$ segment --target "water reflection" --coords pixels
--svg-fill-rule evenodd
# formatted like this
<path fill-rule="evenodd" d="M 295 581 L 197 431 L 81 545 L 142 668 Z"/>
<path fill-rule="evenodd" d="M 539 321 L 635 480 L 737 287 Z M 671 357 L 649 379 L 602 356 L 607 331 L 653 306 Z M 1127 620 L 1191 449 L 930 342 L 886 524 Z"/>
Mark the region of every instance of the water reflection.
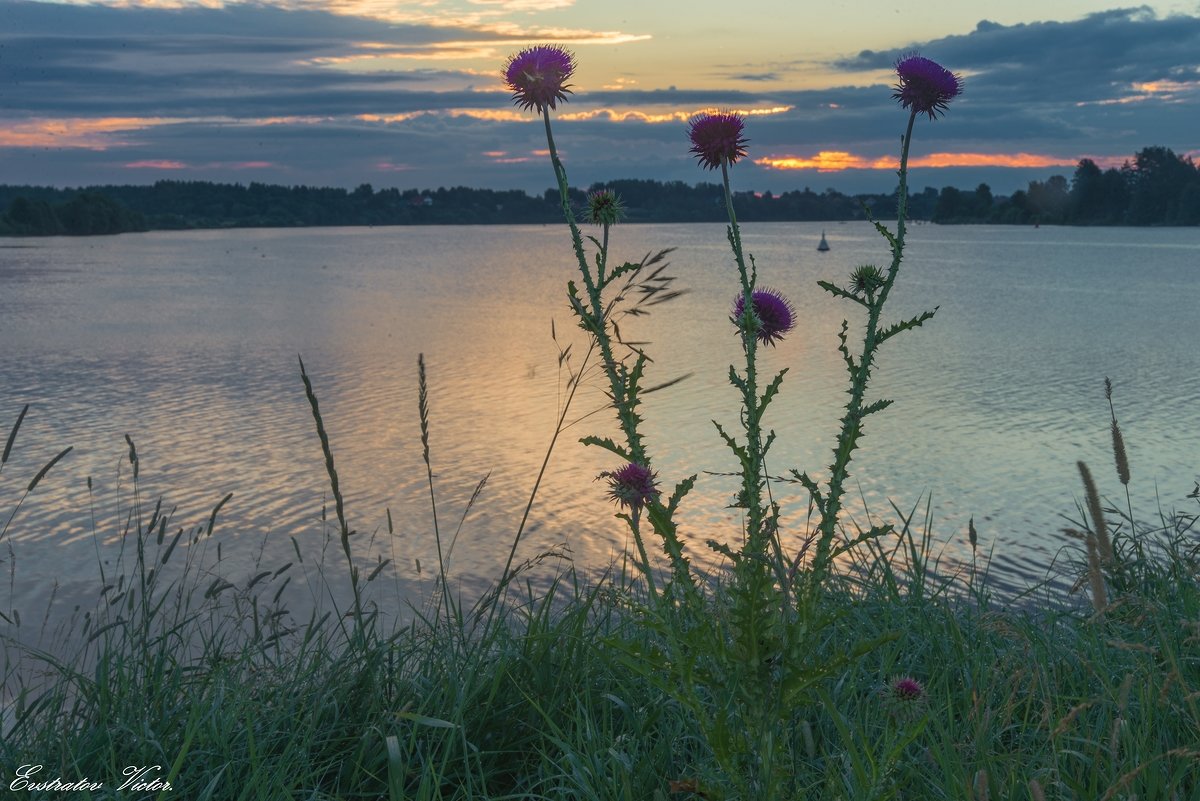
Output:
<path fill-rule="evenodd" d="M 427 578 L 437 559 L 417 411 L 416 354 L 429 363 L 432 449 L 439 522 L 453 530 L 481 477 L 491 475 L 455 549 L 454 570 L 466 589 L 493 579 L 505 557 L 557 419 L 566 383 L 550 333 L 552 319 L 579 368 L 583 341 L 566 313 L 563 288 L 572 264 L 569 242 L 557 227 L 421 228 L 158 233 L 91 240 L 39 240 L 0 250 L 0 427 L 7 428 L 25 402 L 33 405 L 0 481 L 0 509 L 9 509 L 32 474 L 65 444 L 76 448 L 25 502 L 8 533 L 11 605 L 37 609 L 57 581 L 61 596 L 94 594 L 96 546 L 120 542 L 131 506 L 162 497 L 178 528 L 202 526 L 221 497 L 234 493 L 220 514 L 226 568 L 239 575 L 293 559 L 297 545 L 322 551 L 332 516 L 323 460 L 299 376 L 296 355 L 302 354 L 322 405 L 360 558 L 393 560 L 384 577 L 398 597 Z M 1112 376 L 1141 504 L 1152 510 L 1156 480 L 1164 505 L 1181 502 L 1196 476 L 1193 435 L 1200 427 L 1200 354 L 1180 340 L 1200 283 L 1200 233 L 1194 230 L 1115 231 L 917 226 L 892 306 L 897 317 L 938 304 L 935 320 L 883 350 L 873 394 L 898 402 L 872 421 L 853 467 L 851 515 L 861 525 L 897 516 L 931 493 L 934 535 L 948 565 L 966 560 L 965 521 L 973 515 L 985 543 L 997 542 L 993 572 L 1001 582 L 1042 577 L 1064 543 L 1060 517 L 1080 494 L 1073 463 L 1086 458 L 1100 477 L 1110 456 L 1102 377 Z M 726 505 L 733 495 L 732 464 L 710 421 L 736 426 L 736 395 L 726 375 L 739 353 L 727 316 L 736 282 L 721 225 L 618 228 L 617 257 L 632 259 L 674 245 L 671 270 L 691 293 L 623 326 L 625 336 L 650 342 L 651 384 L 691 371 L 688 381 L 646 398 L 647 439 L 665 485 L 697 472 L 701 482 L 684 509 L 683 530 L 703 562 L 706 538 L 736 539 L 740 520 Z M 843 368 L 834 343 L 846 308 L 814 284 L 887 255 L 868 225 L 831 226 L 829 254 L 813 251 L 819 225 L 751 225 L 744 234 L 766 283 L 788 293 L 800 310 L 798 330 L 765 355 L 767 369 L 790 369 L 768 422 L 779 434 L 768 469 L 779 476 L 793 467 L 823 476 L 842 402 Z M 594 476 L 614 466 L 609 454 L 577 444 L 583 434 L 614 434 L 599 380 L 585 381 L 535 506 L 521 557 L 566 544 L 580 565 L 603 567 L 624 550 L 627 536 Z M 777 489 L 787 527 L 802 529 L 808 514 L 806 498 L 788 485 Z M 137 443 L 141 476 L 135 498 L 124 435 Z"/>

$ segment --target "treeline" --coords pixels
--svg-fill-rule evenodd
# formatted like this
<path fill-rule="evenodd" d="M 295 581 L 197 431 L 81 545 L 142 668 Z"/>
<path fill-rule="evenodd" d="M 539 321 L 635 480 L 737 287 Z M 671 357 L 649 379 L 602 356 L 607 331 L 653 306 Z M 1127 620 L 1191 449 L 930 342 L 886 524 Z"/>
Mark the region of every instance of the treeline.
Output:
<path fill-rule="evenodd" d="M 98 191 L 85 190 L 50 199 L 37 193 L 20 194 L 8 201 L 4 215 L 0 217 L 0 234 L 41 236 L 46 235 L 99 235 L 148 230 L 145 217 L 115 201 L 108 195 Z"/>
<path fill-rule="evenodd" d="M 461 187 L 419 190 L 379 189 L 365 183 L 354 190 L 301 186 L 223 184 L 199 181 L 160 181 L 152 185 L 99 186 L 80 189 L 0 185 L 0 235 L 103 234 L 127 231 L 205 228 L 449 224 L 555 223 L 561 220 L 561 208 L 556 188 L 535 196 L 519 190 L 501 191 Z M 1035 182 L 1007 197 L 993 195 L 986 183 L 972 190 L 927 188 L 909 198 L 909 218 L 944 223 L 1127 225 L 1200 225 L 1200 171 L 1191 159 L 1161 147 L 1149 147 L 1121 167 L 1102 171 L 1092 160 L 1082 159 L 1069 182 L 1063 175 Z M 739 191 L 734 200 L 741 221 L 823 221 L 895 218 L 897 210 L 896 193 L 846 195 L 830 188 L 819 194 L 807 189 L 780 193 Z M 604 184 L 621 196 L 630 222 L 719 222 L 725 220 L 723 192 L 719 184 L 626 179 Z M 586 206 L 586 191 L 571 189 L 571 199 L 578 210 Z"/>
<path fill-rule="evenodd" d="M 1120 168 L 1101 169 L 1089 158 L 1080 161 L 1069 183 L 1064 176 L 1053 176 L 1047 180 L 1030 182 L 1027 190 L 1020 190 L 1007 197 L 994 198 L 987 184 L 981 184 L 973 192 L 947 187 L 939 191 L 931 219 L 940 223 L 989 223 L 1019 224 L 1038 223 L 1084 225 L 1200 225 L 1200 170 L 1191 158 L 1178 155 L 1165 147 L 1149 147 L 1138 152 L 1132 162 L 1127 162 Z"/>
<path fill-rule="evenodd" d="M 114 233 L 118 230 L 76 230 L 60 223 L 64 214 L 54 212 L 83 198 L 103 198 L 110 206 L 123 210 L 131 224 L 122 230 L 168 230 L 201 228 L 337 226 L 375 225 L 556 223 L 562 220 L 557 188 L 535 196 L 519 190 L 501 191 L 460 187 L 431 190 L 376 189 L 366 183 L 353 190 L 299 186 L 225 184 L 197 181 L 160 181 L 152 185 L 101 186 L 78 190 L 22 186 L 0 186 L 0 209 L 9 209 L 0 218 L 0 233 L 24 235 L 79 233 Z M 628 179 L 604 184 L 621 196 L 629 222 L 717 222 L 725 220 L 724 196 L 720 185 Z M 865 218 L 864 206 L 880 217 L 895 216 L 894 195 L 845 195 L 831 189 L 819 194 L 807 189 L 775 195 L 746 191 L 735 193 L 739 218 L 747 221 L 848 220 Z M 933 189 L 915 200 L 919 217 L 931 214 L 938 195 Z M 585 208 L 587 192 L 572 188 L 570 198 L 577 209 Z"/>

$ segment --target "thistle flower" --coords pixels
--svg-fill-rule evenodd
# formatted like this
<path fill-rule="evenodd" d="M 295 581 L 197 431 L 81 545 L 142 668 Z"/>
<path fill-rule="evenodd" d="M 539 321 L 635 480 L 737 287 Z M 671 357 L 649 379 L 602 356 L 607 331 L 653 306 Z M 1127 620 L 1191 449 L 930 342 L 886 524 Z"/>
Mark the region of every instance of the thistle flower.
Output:
<path fill-rule="evenodd" d="M 896 68 L 899 79 L 892 96 L 906 109 L 912 108 L 916 113 L 926 113 L 931 120 L 944 113 L 950 100 L 962 92 L 962 79 L 935 62 L 918 54 L 914 53 L 897 61 Z"/>
<path fill-rule="evenodd" d="M 565 81 L 571 77 L 575 69 L 574 57 L 572 53 L 557 45 L 537 45 L 521 51 L 509 58 L 504 71 L 505 80 L 509 89 L 513 91 L 513 102 L 524 110 L 535 109 L 540 112 L 547 107 L 554 109 L 558 100 L 566 101 L 570 90 Z"/>
<path fill-rule="evenodd" d="M 766 345 L 773 345 L 783 339 L 784 335 L 791 331 L 795 323 L 795 310 L 793 304 L 781 293 L 771 288 L 755 289 L 752 294 L 752 308 L 758 323 L 755 335 L 759 341 Z M 739 295 L 735 299 L 731 315 L 733 323 L 740 327 L 745 310 L 745 295 Z"/>
<path fill-rule="evenodd" d="M 920 682 L 910 676 L 902 676 L 891 679 L 888 689 L 890 696 L 899 701 L 907 702 L 918 701 L 924 698 L 925 692 Z"/>
<path fill-rule="evenodd" d="M 609 189 L 601 189 L 590 193 L 587 197 L 587 206 L 585 218 L 592 224 L 601 225 L 614 225 L 625 215 L 625 209 L 618 195 Z"/>
<path fill-rule="evenodd" d="M 656 475 L 643 465 L 632 462 L 618 470 L 602 472 L 599 477 L 609 479 L 609 499 L 632 510 L 639 509 L 660 494 L 656 486 Z"/>
<path fill-rule="evenodd" d="M 924 710 L 927 700 L 926 690 L 919 681 L 909 676 L 899 676 L 891 679 L 879 690 L 883 703 L 887 710 L 893 717 L 901 719 L 910 719 L 918 717 Z"/>
<path fill-rule="evenodd" d="M 707 169 L 717 169 L 725 162 L 732 164 L 745 155 L 747 140 L 742 136 L 744 121 L 740 115 L 732 111 L 698 115 L 689 121 L 688 135 L 693 145 L 690 152 L 695 153 L 701 165 Z"/>

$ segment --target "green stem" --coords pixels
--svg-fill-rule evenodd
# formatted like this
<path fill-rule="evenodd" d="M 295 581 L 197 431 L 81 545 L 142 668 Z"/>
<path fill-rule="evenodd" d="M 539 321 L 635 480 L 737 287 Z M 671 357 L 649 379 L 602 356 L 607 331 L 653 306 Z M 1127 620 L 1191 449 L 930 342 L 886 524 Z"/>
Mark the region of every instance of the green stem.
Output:
<path fill-rule="evenodd" d="M 600 349 L 603 368 L 608 379 L 612 402 L 631 457 L 636 462 L 649 469 L 651 464 L 638 429 L 639 420 L 629 398 L 623 366 L 614 357 L 608 319 L 601 297 L 602 271 L 597 278 L 592 275 L 583 247 L 582 236 L 569 203 L 569 188 L 565 168 L 559 158 L 552 131 L 548 107 L 542 107 L 542 113 L 549 152 L 558 186 L 563 214 L 571 232 L 573 247 L 584 284 L 590 309 L 583 309 L 582 320 L 593 334 Z M 662 537 L 676 576 L 687 588 L 691 587 L 690 576 L 678 539 L 676 527 L 665 505 L 656 499 L 647 504 L 647 517 L 656 533 Z M 652 598 L 656 598 L 655 586 L 639 527 L 632 526 L 633 535 L 646 571 L 646 577 Z M 600 264 L 605 265 L 607 261 L 608 230 L 606 226 Z"/>
<path fill-rule="evenodd" d="M 602 302 L 599 284 L 593 276 L 583 248 L 582 236 L 570 206 L 566 171 L 559 158 L 551 127 L 548 107 L 543 107 L 543 117 L 548 146 L 558 185 L 563 214 L 571 232 L 573 246 L 588 297 L 589 308 L 587 321 L 597 339 L 601 352 L 602 362 L 609 382 L 612 399 L 618 415 L 618 420 L 634 460 L 646 466 L 650 467 L 632 410 L 627 407 L 627 393 L 613 353 L 611 336 L 608 331 L 608 322 Z"/>
<path fill-rule="evenodd" d="M 598 283 L 603 287 L 607 262 L 610 227 L 609 223 L 602 224 L 602 243 L 598 267 Z"/>
<path fill-rule="evenodd" d="M 862 352 L 858 363 L 851 373 L 850 399 L 838 438 L 822 516 L 813 572 L 813 587 L 817 586 L 827 569 L 848 475 L 848 466 L 861 434 L 863 403 L 878 343 L 880 314 L 894 284 L 903 256 L 907 210 L 907 168 L 912 132 L 917 112 L 911 111 L 903 141 L 899 172 L 897 229 L 892 248 L 892 259 L 887 275 L 878 295 L 868 302 L 868 319 Z"/>
<path fill-rule="evenodd" d="M 732 200 L 727 159 L 722 159 L 721 166 L 725 201 L 730 227 L 730 240 L 738 268 L 743 296 L 743 311 L 739 326 L 746 362 L 745 387 L 743 394 L 747 448 L 750 458 L 743 476 L 743 488 L 748 515 L 746 548 L 750 554 L 761 554 L 764 549 L 761 539 L 764 532 L 765 513 L 761 498 L 763 478 L 761 417 L 758 403 L 756 358 L 757 344 L 756 317 L 753 307 L 753 293 L 756 276 L 747 270 L 740 232 Z"/>

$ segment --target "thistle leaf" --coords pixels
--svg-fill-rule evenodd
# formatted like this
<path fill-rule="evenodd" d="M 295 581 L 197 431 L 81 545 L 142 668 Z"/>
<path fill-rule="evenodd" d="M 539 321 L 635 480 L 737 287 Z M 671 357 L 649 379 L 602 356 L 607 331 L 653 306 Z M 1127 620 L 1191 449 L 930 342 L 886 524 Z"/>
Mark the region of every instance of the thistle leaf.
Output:
<path fill-rule="evenodd" d="M 845 298 L 859 304 L 865 308 L 869 308 L 868 303 L 862 298 L 855 294 L 828 281 L 819 280 L 817 283 L 821 288 L 834 295 Z"/>
<path fill-rule="evenodd" d="M 881 331 L 876 338 L 876 345 L 880 344 L 898 333 L 902 331 L 914 329 L 921 326 L 924 322 L 932 318 L 936 312 L 941 307 L 935 307 L 934 310 L 924 312 L 912 318 L 893 325 L 888 328 Z"/>
<path fill-rule="evenodd" d="M 881 411 L 894 403 L 894 401 L 890 399 L 882 399 L 865 406 L 860 413 L 860 417 L 864 417 L 871 414 Z"/>
<path fill-rule="evenodd" d="M 595 436 L 585 436 L 579 441 L 584 445 L 598 446 L 613 453 L 628 462 L 632 462 L 633 460 L 628 451 L 607 437 L 603 438 Z"/>
<path fill-rule="evenodd" d="M 698 476 L 694 474 L 693 475 L 679 482 L 668 501 L 667 510 L 669 517 L 673 515 L 682 499 L 691 491 L 694 486 Z"/>

